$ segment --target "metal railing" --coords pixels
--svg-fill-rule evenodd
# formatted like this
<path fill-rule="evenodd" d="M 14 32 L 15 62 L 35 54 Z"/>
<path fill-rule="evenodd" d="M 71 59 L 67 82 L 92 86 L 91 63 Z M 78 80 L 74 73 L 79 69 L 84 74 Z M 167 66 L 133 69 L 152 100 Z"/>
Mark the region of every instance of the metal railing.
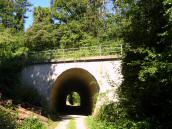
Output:
<path fill-rule="evenodd" d="M 29 62 L 42 62 L 59 61 L 66 61 L 73 60 L 73 61 L 86 59 L 87 58 L 92 57 L 96 58 L 104 56 L 111 56 L 115 55 L 120 57 L 122 54 L 122 45 L 100 45 L 98 46 L 81 47 L 77 48 L 61 49 L 53 49 L 44 51 L 34 52 L 29 52 L 27 56 Z"/>

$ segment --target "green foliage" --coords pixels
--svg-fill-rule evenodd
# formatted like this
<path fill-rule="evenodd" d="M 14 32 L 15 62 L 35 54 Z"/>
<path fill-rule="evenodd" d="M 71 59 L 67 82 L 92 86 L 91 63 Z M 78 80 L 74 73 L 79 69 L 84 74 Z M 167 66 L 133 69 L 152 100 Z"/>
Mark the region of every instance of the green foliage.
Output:
<path fill-rule="evenodd" d="M 78 0 L 66 1 L 59 0 L 55 0 L 53 5 L 51 9 L 39 7 L 34 9 L 34 22 L 30 29 L 29 28 L 26 34 L 26 46 L 30 48 L 33 51 L 38 51 L 42 50 L 51 49 L 55 47 L 58 48 L 77 48 L 83 46 L 92 46 L 96 45 L 101 44 L 105 42 L 109 44 L 112 44 L 120 39 L 116 37 L 118 31 L 116 21 L 112 14 L 108 14 L 104 9 L 104 5 L 102 0 L 101 1 L 97 0 L 93 1 L 84 0 L 82 1 Z"/>
<path fill-rule="evenodd" d="M 65 23 L 71 20 L 80 20 L 80 17 L 81 19 L 84 15 L 84 13 L 86 13 L 88 2 L 87 0 L 81 0 L 83 1 L 77 0 L 69 0 L 65 1 L 61 0 L 55 0 L 53 7 L 53 13 L 56 19 L 57 18 L 59 20 L 61 21 L 59 22 L 65 22 Z"/>
<path fill-rule="evenodd" d="M 58 39 L 60 44 L 60 48 L 69 48 L 85 46 L 96 45 L 98 41 L 96 38 L 88 34 L 83 30 L 84 24 L 83 24 L 78 21 L 71 21 L 66 25 L 64 24 L 60 25 L 58 29 L 57 30 L 57 34 L 59 39 Z"/>
<path fill-rule="evenodd" d="M 74 103 L 79 104 L 80 104 L 80 100 L 81 102 L 80 97 L 80 96 L 77 92 L 73 92 L 73 96 L 72 94 Z"/>
<path fill-rule="evenodd" d="M 32 118 L 28 118 L 24 120 L 18 129 L 46 129 L 46 128 L 38 119 Z"/>
<path fill-rule="evenodd" d="M 120 30 L 119 36 L 123 38 L 125 47 L 122 68 L 123 66 L 122 72 L 124 79 L 122 85 L 118 90 L 120 107 L 114 109 L 110 106 L 109 106 L 113 111 L 120 110 L 120 114 L 125 114 L 126 116 L 124 120 L 120 117 L 116 117 L 115 121 L 128 120 L 137 123 L 142 121 L 146 121 L 150 125 L 146 128 L 171 128 L 171 113 L 172 103 L 171 105 L 172 98 L 171 94 L 172 88 L 171 90 L 172 81 L 171 77 L 172 73 L 171 64 L 171 55 L 172 49 L 171 41 L 172 43 L 171 32 L 170 12 L 171 6 L 170 1 L 154 0 L 142 0 L 138 1 L 132 0 L 130 1 L 118 1 L 117 8 L 118 6 L 118 14 L 120 17 L 121 32 Z M 101 118 L 107 118 L 104 114 Z M 105 114 L 108 114 L 109 112 L 105 110 Z"/>
<path fill-rule="evenodd" d="M 50 23 L 49 24 L 45 22 L 46 23 L 42 22 L 40 23 L 36 23 L 27 31 L 25 39 L 25 42 L 26 46 L 30 49 L 28 50 L 34 51 L 38 51 L 43 50 L 50 49 L 54 47 L 58 47 L 59 45 L 59 43 L 58 43 L 56 35 L 57 35 L 54 29 L 56 28 Z"/>
<path fill-rule="evenodd" d="M 90 118 L 89 123 L 90 123 L 90 127 L 91 129 L 95 129 L 97 127 L 99 129 L 146 129 L 151 128 L 151 126 L 148 119 L 142 120 L 135 120 L 129 119 L 127 112 L 126 112 L 124 107 L 120 105 L 119 104 L 118 102 L 114 102 L 103 106 L 98 113 L 95 118 Z"/>
<path fill-rule="evenodd" d="M 9 27 L 7 28 L 13 27 L 14 22 L 13 19 L 14 18 L 13 14 L 14 8 L 14 4 L 12 0 L 1 0 L 0 3 L 0 17 L 1 19 L 0 24 L 3 24 L 4 27 Z"/>
<path fill-rule="evenodd" d="M 122 101 L 124 108 L 125 106 L 129 115 L 129 116 L 135 119 L 143 119 L 146 117 L 150 117 L 153 123 L 153 121 L 157 121 L 158 124 L 161 123 L 160 125 L 164 124 L 166 125 L 164 126 L 170 126 L 170 124 L 168 124 L 163 120 L 168 116 L 170 115 L 168 110 L 172 106 L 170 102 L 171 100 L 171 96 L 170 94 L 172 81 L 171 83 L 171 69 L 168 68 L 168 62 L 164 61 L 164 58 L 161 57 L 163 56 L 154 52 L 155 51 L 145 50 L 141 49 L 141 51 L 134 49 L 135 50 L 128 51 L 127 55 L 124 60 L 123 67 L 125 71 L 123 71 L 123 76 L 124 74 L 125 80 L 121 88 L 120 87 L 121 103 Z M 140 58 L 142 60 L 139 60 L 139 56 Z M 165 121 L 170 121 L 169 119 Z M 159 125 L 155 125 L 155 126 L 159 126 Z M 166 107 L 165 109 L 163 108 Z"/>
<path fill-rule="evenodd" d="M 23 121 L 22 122 L 21 124 L 17 123 L 17 114 L 16 112 L 11 110 L 12 109 L 2 107 L 1 105 L 0 107 L 0 128 L 5 129 L 46 129 L 46 126 L 37 119 L 33 118 L 28 118 Z"/>
<path fill-rule="evenodd" d="M 52 17 L 51 10 L 49 8 L 43 7 L 45 8 L 41 7 L 36 7 L 38 8 L 34 8 L 34 23 L 42 23 L 40 22 L 48 23 L 52 23 L 53 21 L 52 22 Z"/>
<path fill-rule="evenodd" d="M 14 30 L 12 29 L 7 29 L 2 32 L 0 32 L 0 46 L 1 44 L 0 51 L 0 77 L 1 75 L 0 82 L 0 86 L 1 92 L 9 94 L 5 94 L 11 96 L 15 95 L 13 92 L 13 91 L 15 87 L 17 81 L 18 83 L 18 78 L 17 80 L 18 74 L 16 73 L 18 73 L 25 62 L 25 55 L 28 49 L 24 46 L 24 40 L 23 33 L 14 33 Z"/>
<path fill-rule="evenodd" d="M 146 121 L 139 121 L 139 122 L 128 120 L 130 119 L 123 118 L 125 119 L 120 119 L 120 122 L 119 120 L 114 122 L 113 122 L 98 120 L 95 118 L 89 117 L 87 120 L 88 125 L 90 129 L 146 129 L 150 128 L 150 126 L 148 122 Z"/>
<path fill-rule="evenodd" d="M 0 53 L 0 57 L 3 59 L 11 58 L 14 57 L 18 57 L 22 55 L 23 53 L 27 52 L 27 48 L 24 45 L 24 36 L 23 38 L 24 33 L 20 32 L 22 33 L 18 33 L 16 34 L 14 30 L 15 29 L 7 29 L 2 32 L 0 32 L 0 45 L 1 45 L 0 49 L 1 49 Z"/>
<path fill-rule="evenodd" d="M 25 15 L 26 12 L 30 10 L 29 9 L 31 5 L 28 0 L 14 0 L 14 8 L 13 6 L 14 10 L 13 14 L 14 16 L 14 28 L 18 31 L 24 31 L 24 28 L 25 18 L 27 18 Z"/>
<path fill-rule="evenodd" d="M 0 128 L 3 129 L 15 129 L 17 126 L 16 118 L 16 114 L 9 109 L 3 108 L 5 107 L 0 106 Z"/>
<path fill-rule="evenodd" d="M 56 27 L 53 23 L 52 19 L 51 10 L 49 8 L 37 7 L 38 8 L 34 8 L 34 22 L 32 26 L 28 30 L 26 33 L 25 38 L 25 43 L 28 48 L 32 51 L 38 51 L 43 50 L 50 49 L 54 47 L 59 47 L 58 35 L 56 31 Z"/>
<path fill-rule="evenodd" d="M 106 121 L 113 122 L 117 119 L 119 119 L 123 117 L 124 119 L 126 116 L 126 114 L 121 114 L 123 113 L 123 109 L 119 107 L 118 103 L 109 103 L 111 104 L 104 105 L 102 106 L 96 117 L 98 119 L 96 120 L 101 120 Z"/>
<path fill-rule="evenodd" d="M 79 47 L 80 45 L 80 39 L 81 41 L 84 37 L 83 38 L 82 24 L 81 24 L 77 21 L 72 21 L 66 25 L 65 24 L 60 25 L 57 31 L 58 34 L 60 38 L 59 40 L 61 49 L 62 48 L 68 48 L 72 47 L 76 46 L 74 47 Z"/>
<path fill-rule="evenodd" d="M 25 14 L 27 10 L 28 10 L 31 5 L 27 0 L 1 0 L 0 3 L 0 24 L 1 24 L 6 28 L 14 28 L 18 31 L 23 31 L 24 29 L 24 19 L 26 18 Z"/>
<path fill-rule="evenodd" d="M 44 22 L 34 23 L 31 28 L 27 31 L 26 36 L 26 46 L 31 49 L 29 50 L 36 51 L 45 50 L 55 48 L 53 47 L 60 48 L 77 48 L 83 46 L 91 46 L 96 45 L 100 43 L 99 39 L 91 35 L 84 31 L 83 26 L 84 28 L 84 24 L 83 24 L 78 21 L 71 21 L 67 24 L 62 24 L 58 26 L 56 26 L 49 22 L 50 23 Z"/>
<path fill-rule="evenodd" d="M 103 6 L 103 1 L 96 0 L 94 1 L 82 0 L 84 1 L 77 0 L 65 1 L 59 0 L 55 0 L 52 8 L 52 12 L 54 19 L 58 20 L 57 24 L 58 26 L 56 31 L 57 33 L 57 38 L 61 48 L 77 47 L 82 46 L 87 46 L 94 45 L 100 43 L 99 40 L 99 36 L 103 33 L 105 33 L 103 26 L 103 22 L 105 17 L 106 12 L 101 12 L 102 9 L 104 5 Z"/>
<path fill-rule="evenodd" d="M 80 106 L 81 103 L 80 96 L 77 92 L 72 92 L 67 96 L 67 100 L 71 105 L 76 106 Z"/>
<path fill-rule="evenodd" d="M 169 20 L 171 23 L 172 19 L 172 0 L 163 0 L 164 6 L 165 4 L 166 11 L 166 15 L 170 16 L 169 17 Z M 169 24 L 171 24 L 170 22 Z"/>

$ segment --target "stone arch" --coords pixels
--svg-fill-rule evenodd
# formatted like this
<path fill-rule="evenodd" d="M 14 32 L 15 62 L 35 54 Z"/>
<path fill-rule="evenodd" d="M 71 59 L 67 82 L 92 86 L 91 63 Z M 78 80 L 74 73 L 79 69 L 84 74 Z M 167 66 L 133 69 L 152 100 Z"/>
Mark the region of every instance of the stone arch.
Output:
<path fill-rule="evenodd" d="M 73 68 L 69 69 L 60 74 L 57 78 L 54 86 L 51 93 L 51 107 L 52 111 L 60 113 L 73 114 L 83 114 L 88 115 L 92 113 L 93 112 L 97 97 L 97 95 L 99 92 L 99 86 L 97 81 L 93 75 L 87 71 L 81 68 Z M 78 92 L 79 96 L 80 94 L 81 101 L 81 105 L 78 107 L 67 106 L 66 103 L 66 99 L 67 95 L 71 92 Z"/>

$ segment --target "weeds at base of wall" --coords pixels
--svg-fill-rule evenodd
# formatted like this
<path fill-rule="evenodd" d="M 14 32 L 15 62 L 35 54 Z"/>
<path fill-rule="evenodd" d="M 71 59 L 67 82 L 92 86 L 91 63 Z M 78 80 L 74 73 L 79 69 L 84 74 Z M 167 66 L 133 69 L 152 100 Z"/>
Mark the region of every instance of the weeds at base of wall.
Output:
<path fill-rule="evenodd" d="M 106 121 L 102 120 L 98 120 L 97 118 L 94 118 L 90 116 L 90 117 L 87 118 L 87 124 L 89 129 L 150 129 L 151 127 L 149 123 L 149 122 L 143 121 L 135 122 L 137 121 L 132 121 L 126 118 L 127 119 L 120 119 L 119 121 L 113 122 Z"/>
<path fill-rule="evenodd" d="M 151 129 L 151 125 L 148 119 L 146 120 L 131 120 L 127 115 L 127 114 L 124 109 L 120 106 L 118 102 L 113 102 L 115 103 L 112 103 L 105 105 L 102 106 L 99 111 L 96 115 L 95 117 L 89 117 L 87 121 L 88 121 L 88 125 L 90 126 L 90 129 Z"/>

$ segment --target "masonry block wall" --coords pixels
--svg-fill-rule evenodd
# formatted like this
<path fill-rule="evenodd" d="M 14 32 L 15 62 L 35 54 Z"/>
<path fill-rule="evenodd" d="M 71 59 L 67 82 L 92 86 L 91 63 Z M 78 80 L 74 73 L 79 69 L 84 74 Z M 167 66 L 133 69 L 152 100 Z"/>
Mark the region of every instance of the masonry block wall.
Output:
<path fill-rule="evenodd" d="M 52 91 L 58 77 L 64 73 L 66 71 L 70 69 L 78 69 L 76 68 L 82 69 L 89 72 L 96 80 L 98 84 L 99 88 L 99 95 L 96 107 L 100 107 L 104 102 L 117 101 L 117 97 L 114 91 L 115 91 L 118 86 L 122 83 L 121 66 L 121 60 L 112 60 L 110 61 L 102 61 L 82 62 L 61 63 L 57 63 L 35 64 L 27 66 L 22 70 L 21 75 L 21 81 L 25 87 L 26 86 L 31 87 L 36 89 L 40 95 L 42 95 L 50 108 L 51 110 L 52 96 Z M 104 94 L 104 96 L 101 95 Z"/>

